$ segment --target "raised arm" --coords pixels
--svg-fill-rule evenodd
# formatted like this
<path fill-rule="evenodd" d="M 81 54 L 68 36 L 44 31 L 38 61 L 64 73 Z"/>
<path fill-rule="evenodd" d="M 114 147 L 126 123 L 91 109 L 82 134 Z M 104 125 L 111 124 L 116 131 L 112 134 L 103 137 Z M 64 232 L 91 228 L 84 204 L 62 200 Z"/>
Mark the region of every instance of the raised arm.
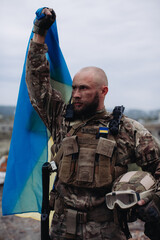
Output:
<path fill-rule="evenodd" d="M 50 84 L 50 76 L 49 63 L 46 58 L 46 54 L 48 50 L 47 46 L 44 42 L 47 29 L 51 26 L 55 19 L 52 15 L 52 10 L 44 8 L 40 15 L 44 14 L 42 19 L 38 20 L 36 19 L 34 23 L 34 27 L 33 29 L 34 35 L 31 41 L 28 53 L 26 68 L 26 82 L 30 99 L 32 105 L 38 113 L 47 127 L 50 131 L 55 140 L 57 125 L 58 123 L 57 118 L 62 116 L 62 114 L 64 107 L 64 102 L 62 101 L 61 94 L 57 91 L 53 89 Z M 49 16 L 51 19 L 47 20 Z M 44 19 L 44 22 L 41 20 Z"/>

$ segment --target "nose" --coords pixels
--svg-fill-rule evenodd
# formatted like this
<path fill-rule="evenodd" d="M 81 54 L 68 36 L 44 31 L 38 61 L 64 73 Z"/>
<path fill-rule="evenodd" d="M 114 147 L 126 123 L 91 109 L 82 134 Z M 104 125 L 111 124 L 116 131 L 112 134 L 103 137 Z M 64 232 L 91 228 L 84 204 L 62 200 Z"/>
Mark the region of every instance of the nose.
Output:
<path fill-rule="evenodd" d="M 81 98 L 80 90 L 77 88 L 73 90 L 72 93 L 72 97 L 75 98 Z"/>

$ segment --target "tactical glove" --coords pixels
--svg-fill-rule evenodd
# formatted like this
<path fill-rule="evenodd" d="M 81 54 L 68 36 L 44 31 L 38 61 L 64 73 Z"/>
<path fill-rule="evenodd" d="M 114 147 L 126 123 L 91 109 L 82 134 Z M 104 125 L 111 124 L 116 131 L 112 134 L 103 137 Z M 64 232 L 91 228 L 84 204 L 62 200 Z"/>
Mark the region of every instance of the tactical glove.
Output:
<path fill-rule="evenodd" d="M 142 206 L 140 206 L 137 208 L 138 218 L 140 218 L 142 221 L 147 222 L 154 222 L 160 220 L 160 199 L 158 194 L 156 193 L 152 195 L 152 200 L 149 201 L 149 202 Z"/>
<path fill-rule="evenodd" d="M 50 11 L 52 15 L 47 15 L 43 13 L 42 14 L 42 10 L 45 8 L 41 8 L 36 11 L 36 17 L 34 21 L 34 26 L 32 31 L 35 33 L 40 34 L 38 35 L 45 36 L 47 33 L 47 31 L 55 21 L 56 17 L 56 15 L 53 9 L 50 10 Z"/>

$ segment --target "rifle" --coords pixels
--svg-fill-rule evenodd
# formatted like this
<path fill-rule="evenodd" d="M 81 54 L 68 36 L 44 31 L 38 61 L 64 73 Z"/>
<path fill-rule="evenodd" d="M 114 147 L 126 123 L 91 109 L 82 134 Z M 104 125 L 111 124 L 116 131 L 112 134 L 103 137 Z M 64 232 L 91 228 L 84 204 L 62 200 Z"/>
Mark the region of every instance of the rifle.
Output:
<path fill-rule="evenodd" d="M 50 162 L 50 163 L 48 162 L 44 163 L 42 167 L 42 180 L 43 196 L 42 201 L 41 218 L 41 240 L 50 240 L 49 231 L 49 216 L 50 212 L 49 199 L 49 188 L 50 178 L 50 174 L 57 171 L 57 169 L 56 165 L 54 161 Z"/>

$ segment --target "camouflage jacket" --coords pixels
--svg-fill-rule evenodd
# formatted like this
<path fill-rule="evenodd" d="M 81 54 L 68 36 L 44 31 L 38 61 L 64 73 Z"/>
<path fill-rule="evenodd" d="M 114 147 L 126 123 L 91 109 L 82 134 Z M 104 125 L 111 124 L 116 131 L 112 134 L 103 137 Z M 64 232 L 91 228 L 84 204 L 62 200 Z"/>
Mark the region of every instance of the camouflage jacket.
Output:
<path fill-rule="evenodd" d="M 47 46 L 44 44 L 38 44 L 31 41 L 30 48 L 28 53 L 26 73 L 26 81 L 29 95 L 31 103 L 42 119 L 46 126 L 49 130 L 53 138 L 56 148 L 56 152 L 59 147 L 62 141 L 67 134 L 68 130 L 70 127 L 70 123 L 66 122 L 64 116 L 66 106 L 61 97 L 60 93 L 51 87 L 50 83 L 49 64 L 46 58 L 45 54 L 47 51 Z M 141 124 L 134 120 L 123 116 L 121 122 L 121 126 L 118 134 L 115 139 L 117 146 L 117 151 L 119 155 L 122 155 L 116 163 L 116 165 L 122 166 L 126 166 L 130 163 L 135 163 L 143 169 L 143 170 L 151 172 L 156 178 L 160 178 L 160 169 L 159 150 L 157 144 L 154 140 L 152 136 Z M 106 118 L 108 122 L 112 119 L 112 114 L 106 113 Z M 75 196 L 79 193 L 75 191 Z M 74 122 L 71 124 L 74 125 Z"/>

